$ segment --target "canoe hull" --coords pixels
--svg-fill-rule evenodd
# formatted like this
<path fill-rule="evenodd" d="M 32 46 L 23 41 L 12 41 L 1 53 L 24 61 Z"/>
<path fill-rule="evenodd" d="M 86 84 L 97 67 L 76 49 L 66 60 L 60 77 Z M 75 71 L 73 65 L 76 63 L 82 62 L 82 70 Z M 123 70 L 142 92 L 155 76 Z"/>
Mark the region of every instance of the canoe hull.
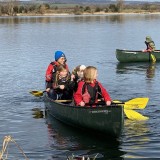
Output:
<path fill-rule="evenodd" d="M 71 106 L 68 104 L 57 103 L 48 98 L 47 98 L 45 102 L 46 109 L 47 113 L 54 117 L 55 118 L 71 126 L 82 129 L 87 129 L 96 133 L 102 134 L 109 135 L 116 137 L 120 136 L 121 133 L 123 128 L 124 120 L 124 116 L 123 107 L 119 106 L 104 106 L 91 108 L 89 107 L 85 107 Z"/>
<path fill-rule="evenodd" d="M 124 50 L 116 49 L 116 57 L 119 62 L 152 62 L 152 60 L 150 54 L 147 52 L 138 51 L 130 50 Z M 155 56 L 156 60 L 156 61 L 160 61 L 160 51 L 158 50 L 155 51 L 151 53 Z"/>

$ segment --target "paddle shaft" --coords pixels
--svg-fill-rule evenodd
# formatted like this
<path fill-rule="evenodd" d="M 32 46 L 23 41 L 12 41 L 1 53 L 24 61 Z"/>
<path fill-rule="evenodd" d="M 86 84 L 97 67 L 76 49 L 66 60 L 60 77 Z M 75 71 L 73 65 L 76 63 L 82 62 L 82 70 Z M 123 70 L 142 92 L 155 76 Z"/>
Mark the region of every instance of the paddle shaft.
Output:
<path fill-rule="evenodd" d="M 117 100 L 113 100 L 112 103 L 113 105 L 113 102 L 115 106 L 115 104 L 119 105 L 123 105 L 125 109 L 144 109 L 146 106 L 148 102 L 149 98 L 145 97 L 144 98 L 138 97 L 140 98 L 136 98 L 126 101 L 127 102 L 122 102 Z M 31 91 L 30 93 L 35 96 L 38 97 L 43 96 L 43 93 L 47 91 L 39 91 L 33 90 L 35 91 Z M 68 102 L 72 102 L 72 100 L 56 100 L 56 102 L 63 103 Z M 98 102 L 101 102 L 97 104 L 98 106 L 98 104 L 101 105 L 105 105 L 105 104 L 104 100 L 100 99 L 98 99 Z"/>
<path fill-rule="evenodd" d="M 104 101 L 98 100 L 98 103 L 88 104 L 85 105 L 106 105 L 106 103 Z M 63 103 L 68 102 L 72 102 L 72 100 L 53 100 L 56 102 Z M 116 103 L 112 102 L 111 105 L 115 105 L 124 104 L 126 104 L 122 102 L 120 103 Z"/>
<path fill-rule="evenodd" d="M 103 100 L 102 102 L 99 98 L 98 103 L 90 104 L 85 104 L 88 105 L 106 105 L 106 104 Z M 55 100 L 53 101 L 60 103 L 71 102 L 74 100 Z M 119 103 L 115 102 L 117 103 L 111 102 L 111 105 L 123 105 L 126 103 L 124 102 L 117 102 Z M 126 104 L 129 105 L 134 105 L 132 104 Z M 135 105 L 136 105 L 136 104 L 135 103 Z M 137 105 L 138 105 L 138 104 L 137 103 Z"/>

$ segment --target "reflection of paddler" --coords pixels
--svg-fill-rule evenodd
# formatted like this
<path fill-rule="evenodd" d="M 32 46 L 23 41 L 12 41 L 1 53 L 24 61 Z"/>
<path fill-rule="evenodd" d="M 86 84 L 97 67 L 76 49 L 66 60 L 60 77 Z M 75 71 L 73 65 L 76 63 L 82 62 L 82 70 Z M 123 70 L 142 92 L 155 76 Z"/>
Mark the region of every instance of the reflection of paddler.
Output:
<path fill-rule="evenodd" d="M 155 74 L 155 64 L 153 63 L 149 65 L 146 72 L 146 77 L 149 78 L 153 78 Z"/>

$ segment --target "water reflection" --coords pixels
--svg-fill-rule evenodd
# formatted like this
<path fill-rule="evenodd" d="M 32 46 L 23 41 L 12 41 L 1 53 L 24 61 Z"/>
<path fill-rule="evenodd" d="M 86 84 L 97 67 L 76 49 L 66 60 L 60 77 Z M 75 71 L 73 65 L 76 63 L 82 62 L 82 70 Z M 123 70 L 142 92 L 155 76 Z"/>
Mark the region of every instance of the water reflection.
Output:
<path fill-rule="evenodd" d="M 96 22 L 102 22 L 106 21 L 120 23 L 125 23 L 123 22 L 127 19 L 122 15 L 100 16 L 93 15 L 91 16 L 51 16 L 49 17 L 45 16 L 36 16 L 28 17 L 30 18 L 23 16 L 25 17 L 10 17 L 6 18 L 0 17 L 0 24 L 14 24 L 29 23 L 40 23 L 44 24 L 51 23 L 57 22 L 55 23 L 70 22 L 77 22 L 81 23 Z"/>
<path fill-rule="evenodd" d="M 147 21 L 151 20 L 153 21 L 154 19 L 157 20 L 160 18 L 160 15 L 156 14 L 158 15 L 145 14 L 140 16 L 138 15 L 124 15 L 120 14 L 116 15 L 116 14 L 111 15 L 109 14 L 110 15 L 105 15 L 101 16 L 97 15 L 90 15 L 86 16 L 80 15 L 70 15 L 64 16 L 66 15 L 61 16 L 55 15 L 57 16 L 34 16 L 30 17 L 26 16 L 20 17 L 17 16 L 13 17 L 0 17 L 0 24 L 11 24 L 16 25 L 14 24 L 29 23 L 41 23 L 45 24 L 52 23 L 57 22 L 55 23 L 68 22 L 78 22 L 82 23 L 95 22 L 104 22 L 104 20 L 109 22 L 123 24 L 127 22 L 132 18 L 134 22 L 134 18 L 137 21 L 147 20 Z"/>
<path fill-rule="evenodd" d="M 78 130 L 62 123 L 51 117 L 46 110 L 46 123 L 48 127 L 48 131 L 49 137 L 50 147 L 54 149 L 56 148 L 60 149 L 67 150 L 67 153 L 64 154 L 68 156 L 69 157 L 73 155 L 78 156 L 87 156 L 92 158 L 96 156 L 96 159 L 104 160 L 109 158 L 118 157 L 117 159 L 124 159 L 120 157 L 126 153 L 124 152 L 119 149 L 120 141 L 120 140 L 113 139 L 107 140 L 103 139 L 103 137 L 100 138 L 91 133 L 89 134 L 84 131 Z"/>
<path fill-rule="evenodd" d="M 33 113 L 32 112 L 33 118 L 37 119 L 42 118 L 44 118 L 43 110 L 40 109 L 40 107 L 36 107 L 32 109 Z"/>
<path fill-rule="evenodd" d="M 150 130 L 147 124 L 147 121 L 139 121 L 141 122 L 132 121 L 128 119 L 126 119 L 124 125 L 125 126 L 123 138 L 122 150 L 128 153 L 122 156 L 126 158 L 147 158 L 147 155 L 138 155 L 137 153 L 140 149 L 143 154 L 143 150 L 145 150 L 145 146 L 150 142 Z"/>
<path fill-rule="evenodd" d="M 146 74 L 146 78 L 150 78 L 148 79 L 154 78 L 155 75 L 156 63 L 118 63 L 117 66 L 116 73 L 121 74 L 126 74 L 135 72 L 139 73 L 142 72 Z"/>
<path fill-rule="evenodd" d="M 156 75 L 155 74 L 156 63 L 150 63 L 148 66 L 146 73 L 146 77 L 148 78 L 152 78 Z"/>

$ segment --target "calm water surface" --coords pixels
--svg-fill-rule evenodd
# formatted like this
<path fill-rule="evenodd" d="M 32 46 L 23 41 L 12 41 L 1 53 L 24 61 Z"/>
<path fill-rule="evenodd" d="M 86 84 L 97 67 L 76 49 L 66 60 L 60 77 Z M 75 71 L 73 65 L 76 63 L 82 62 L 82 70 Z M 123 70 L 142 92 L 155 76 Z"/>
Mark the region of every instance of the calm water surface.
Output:
<path fill-rule="evenodd" d="M 144 63 L 121 64 L 116 60 L 115 53 L 116 48 L 125 49 L 133 49 L 140 50 L 145 48 L 144 40 L 146 35 L 150 35 L 153 39 L 158 49 L 160 49 L 160 38 L 159 33 L 160 19 L 160 15 L 110 15 L 108 16 L 46 17 L 16 17 L 0 18 L 0 70 L 0 83 L 1 87 L 0 94 L 0 145 L 2 147 L 3 137 L 7 135 L 11 135 L 26 154 L 29 160 L 66 160 L 67 156 L 76 155 L 88 155 L 93 157 L 98 154 L 97 159 L 118 159 L 153 159 L 155 158 L 160 159 L 160 135 L 159 131 L 160 127 L 160 121 L 159 117 L 160 111 L 159 97 L 160 79 L 160 63 L 152 64 Z M 126 100 L 137 97 L 149 97 L 150 101 L 146 109 L 138 112 L 149 117 L 149 121 L 141 122 L 131 121 L 126 119 L 124 130 L 120 138 L 114 141 L 99 139 L 93 135 L 89 135 L 64 125 L 49 117 L 47 118 L 40 116 L 39 111 L 44 112 L 45 105 L 42 98 L 36 98 L 28 93 L 32 90 L 44 90 L 44 79 L 45 71 L 49 63 L 54 59 L 53 54 L 56 50 L 60 50 L 64 51 L 67 57 L 70 70 L 79 64 L 92 65 L 97 66 L 99 73 L 98 78 L 107 89 L 113 99 Z M 8 152 L 8 159 L 24 159 L 23 156 L 12 142 Z"/>

